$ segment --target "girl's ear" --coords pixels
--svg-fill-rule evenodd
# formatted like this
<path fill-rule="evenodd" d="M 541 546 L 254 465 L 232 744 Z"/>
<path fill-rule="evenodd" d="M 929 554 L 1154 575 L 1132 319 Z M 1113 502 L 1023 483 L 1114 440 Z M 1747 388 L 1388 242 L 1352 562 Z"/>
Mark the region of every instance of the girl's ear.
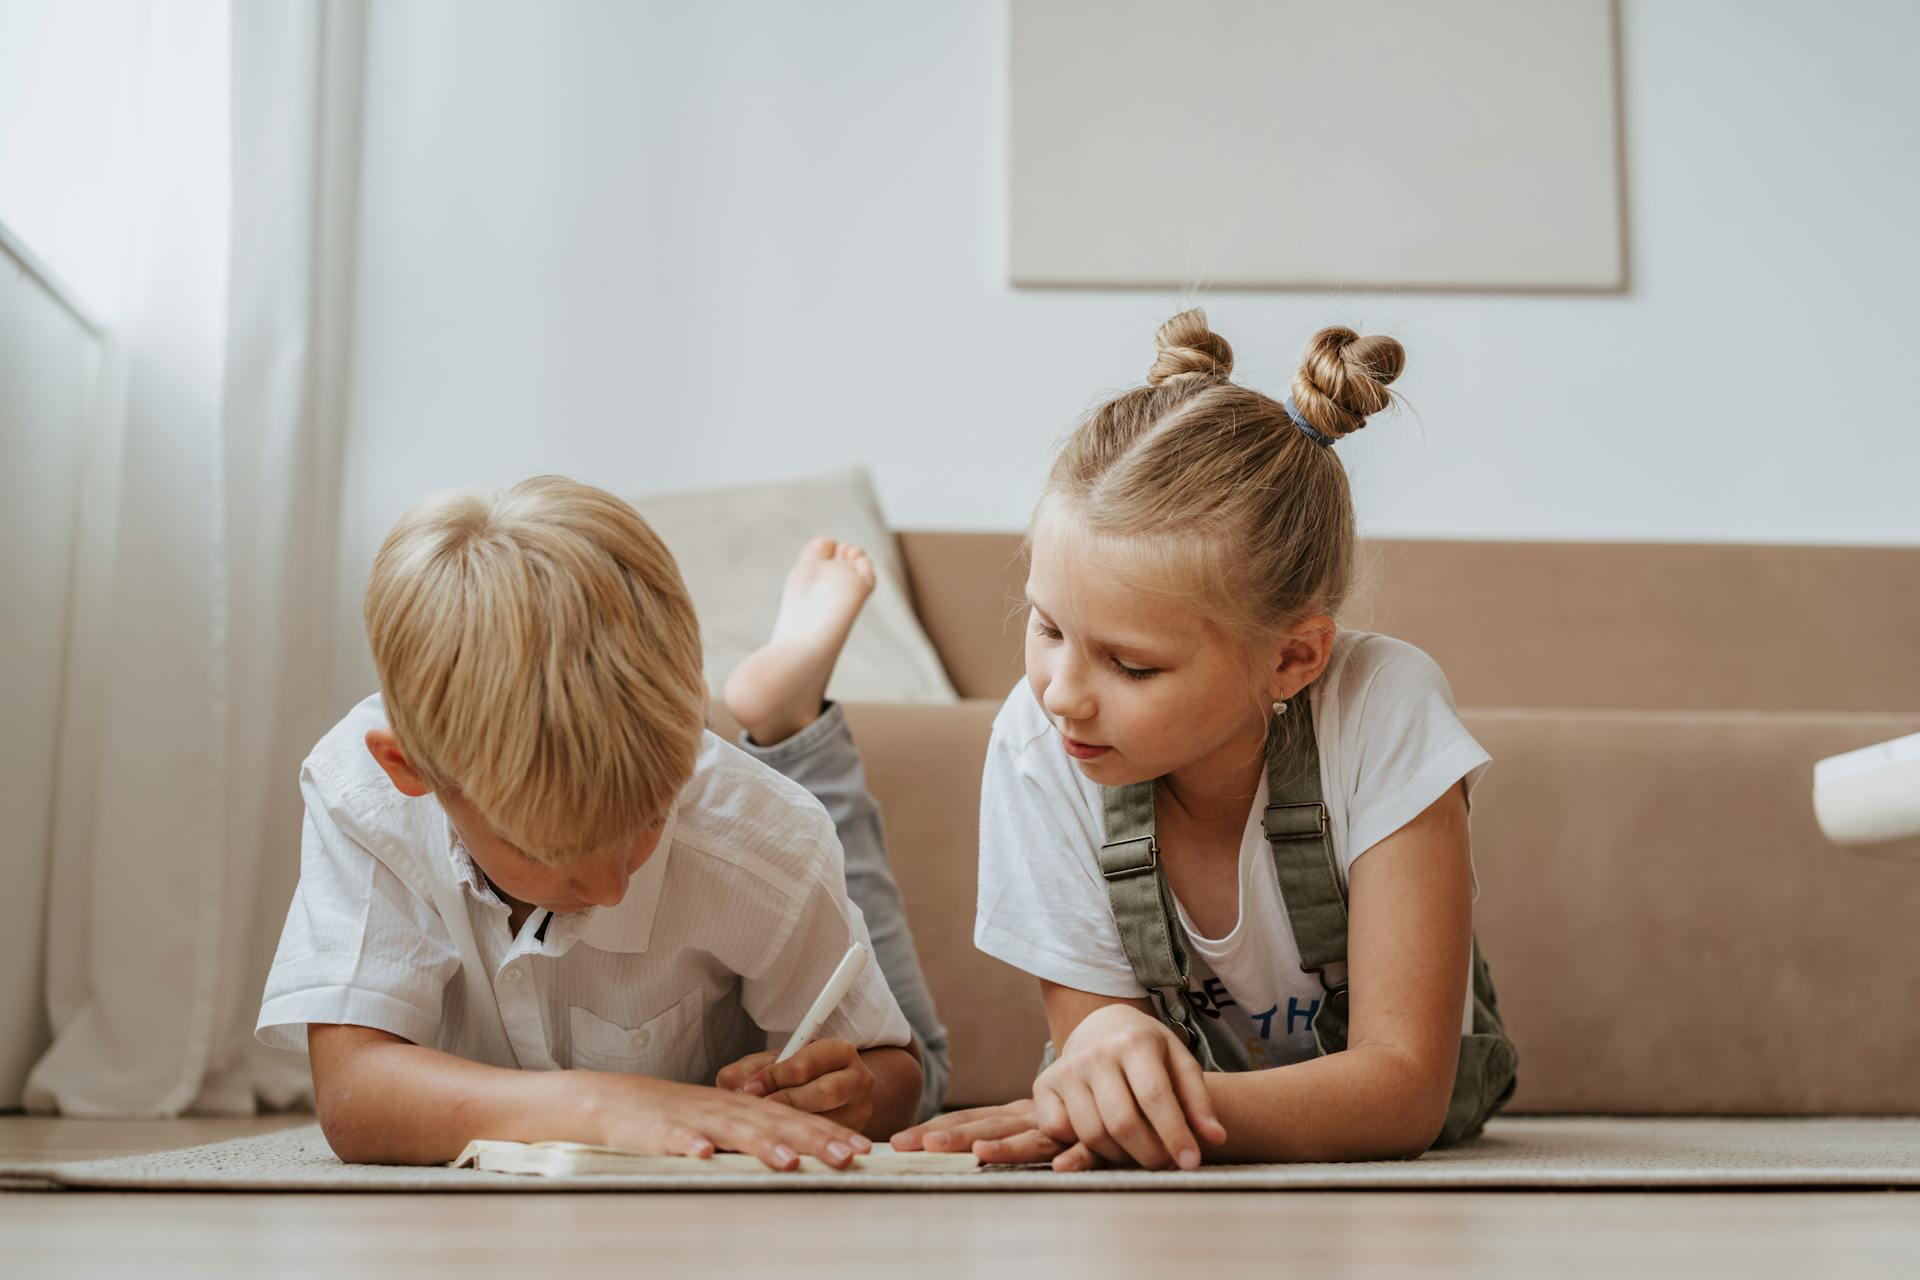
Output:
<path fill-rule="evenodd" d="M 1271 699 L 1276 700 L 1291 699 L 1320 675 L 1328 664 L 1337 629 L 1330 615 L 1314 615 L 1293 625 L 1279 638 L 1269 682 Z"/>
<path fill-rule="evenodd" d="M 413 767 L 400 748 L 396 737 L 389 728 L 378 728 L 367 731 L 365 743 L 370 754 L 387 775 L 397 790 L 410 797 L 417 798 L 431 794 L 433 789 Z"/>

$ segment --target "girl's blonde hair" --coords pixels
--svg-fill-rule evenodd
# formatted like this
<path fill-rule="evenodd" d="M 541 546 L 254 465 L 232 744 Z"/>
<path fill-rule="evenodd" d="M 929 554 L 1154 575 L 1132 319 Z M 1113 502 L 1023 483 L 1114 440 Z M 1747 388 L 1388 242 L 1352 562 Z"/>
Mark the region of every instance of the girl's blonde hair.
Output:
<path fill-rule="evenodd" d="M 1406 353 L 1396 340 L 1331 326 L 1315 334 L 1290 388 L 1295 412 L 1329 443 L 1324 446 L 1300 427 L 1280 401 L 1230 381 L 1233 351 L 1196 307 L 1163 323 L 1146 383 L 1100 404 L 1080 423 L 1056 459 L 1037 514 L 1067 516 L 1070 535 L 1138 571 L 1140 584 L 1195 608 L 1252 653 L 1261 639 L 1315 612 L 1336 616 L 1349 591 L 1354 551 L 1354 519 L 1347 477 L 1329 444 L 1364 427 L 1367 417 L 1393 402 L 1388 387 L 1402 371 Z"/>
<path fill-rule="evenodd" d="M 375 557 L 363 612 L 389 722 L 409 762 L 436 791 L 458 793 L 472 803 L 496 831 L 531 857 L 554 865 L 631 836 L 661 819 L 691 775 L 707 712 L 698 625 L 687 590 L 668 549 L 631 506 L 605 491 L 558 476 L 540 476 L 503 490 L 453 492 L 426 499 L 400 518 Z"/>

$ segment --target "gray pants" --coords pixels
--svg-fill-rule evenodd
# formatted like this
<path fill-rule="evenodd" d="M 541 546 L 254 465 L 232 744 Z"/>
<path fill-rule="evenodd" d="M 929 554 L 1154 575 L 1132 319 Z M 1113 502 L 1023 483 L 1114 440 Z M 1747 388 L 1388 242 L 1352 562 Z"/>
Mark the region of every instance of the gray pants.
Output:
<path fill-rule="evenodd" d="M 920 1114 L 923 1119 L 939 1113 L 944 1103 L 950 1070 L 947 1032 L 938 1019 L 912 939 L 899 890 L 888 865 L 879 810 L 866 785 L 862 763 L 843 712 L 837 704 L 829 704 L 818 719 L 797 734 L 771 747 L 761 747 L 742 733 L 738 742 L 743 750 L 805 788 L 823 805 L 835 825 L 843 850 L 848 895 L 865 917 L 879 965 L 921 1046 L 924 1082 Z"/>

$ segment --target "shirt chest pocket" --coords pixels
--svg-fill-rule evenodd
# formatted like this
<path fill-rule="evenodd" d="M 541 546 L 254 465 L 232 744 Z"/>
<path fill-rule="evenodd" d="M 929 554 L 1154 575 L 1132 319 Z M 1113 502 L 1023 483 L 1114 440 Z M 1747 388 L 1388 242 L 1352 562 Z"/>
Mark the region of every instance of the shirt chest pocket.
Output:
<path fill-rule="evenodd" d="M 688 1074 L 701 1065 L 693 1061 L 700 1047 L 703 1006 L 702 992 L 695 989 L 666 1010 L 632 1027 L 624 1027 L 577 1005 L 568 1009 L 573 1067 L 644 1075 L 690 1083 L 701 1083 Z"/>

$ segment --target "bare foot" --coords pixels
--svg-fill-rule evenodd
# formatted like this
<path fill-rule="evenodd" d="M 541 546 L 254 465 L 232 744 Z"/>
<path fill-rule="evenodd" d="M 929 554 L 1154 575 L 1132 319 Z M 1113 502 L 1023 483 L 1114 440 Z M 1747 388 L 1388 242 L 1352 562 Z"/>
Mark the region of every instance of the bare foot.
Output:
<path fill-rule="evenodd" d="M 727 678 L 721 695 L 726 708 L 757 745 L 772 746 L 805 728 L 819 716 L 830 676 L 853 623 L 875 584 L 875 570 L 864 549 L 822 537 L 807 542 L 786 581 L 770 641 L 743 661 Z"/>

